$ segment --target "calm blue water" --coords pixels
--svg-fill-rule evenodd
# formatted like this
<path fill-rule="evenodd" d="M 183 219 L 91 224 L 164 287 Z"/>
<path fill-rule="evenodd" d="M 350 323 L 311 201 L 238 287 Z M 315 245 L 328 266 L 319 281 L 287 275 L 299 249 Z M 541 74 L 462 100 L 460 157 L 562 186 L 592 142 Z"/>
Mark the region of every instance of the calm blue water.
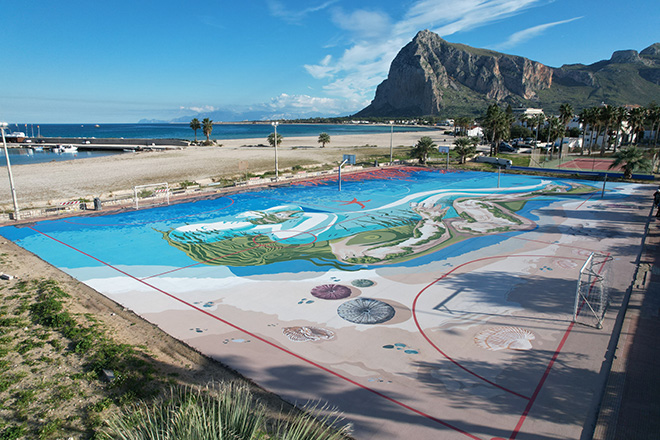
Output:
<path fill-rule="evenodd" d="M 17 131 L 24 132 L 27 136 L 58 137 L 128 138 L 179 139 L 194 140 L 194 133 L 187 123 L 172 123 L 146 124 L 89 124 L 27 124 L 10 124 L 8 132 Z M 305 124 L 280 124 L 277 128 L 278 134 L 285 136 L 316 136 L 323 132 L 334 135 L 381 133 L 390 132 L 391 128 L 387 126 L 365 125 Z M 270 124 L 224 124 L 214 126 L 211 139 L 265 138 L 274 131 Z M 436 130 L 428 127 L 395 127 L 394 133 L 425 130 Z M 197 130 L 197 139 L 205 139 L 202 130 Z"/>
<path fill-rule="evenodd" d="M 34 151 L 30 149 L 16 148 L 10 148 L 8 151 L 12 166 L 18 165 L 42 163 L 56 161 L 62 161 L 106 156 L 120 154 L 130 154 L 132 153 L 93 151 L 80 151 L 76 153 L 56 153 L 49 151 Z M 0 153 L 0 166 L 6 166 L 6 161 L 4 153 Z"/>

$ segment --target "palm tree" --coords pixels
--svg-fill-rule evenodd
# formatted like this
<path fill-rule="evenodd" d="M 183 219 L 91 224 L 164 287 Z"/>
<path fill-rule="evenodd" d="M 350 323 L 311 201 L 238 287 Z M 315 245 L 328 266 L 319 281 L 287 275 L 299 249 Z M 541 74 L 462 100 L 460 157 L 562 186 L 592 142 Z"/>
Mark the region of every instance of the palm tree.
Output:
<path fill-rule="evenodd" d="M 410 152 L 410 157 L 418 159 L 420 164 L 425 164 L 428 158 L 430 152 L 437 147 L 433 142 L 431 138 L 427 136 L 423 136 L 412 149 Z"/>
<path fill-rule="evenodd" d="M 565 128 L 558 117 L 554 116 L 547 117 L 548 129 L 548 136 L 547 141 L 549 144 L 552 140 L 551 157 L 551 161 L 555 149 L 554 145 L 556 141 L 560 136 L 563 138 L 565 132 Z"/>
<path fill-rule="evenodd" d="M 590 136 L 589 155 L 591 155 L 593 150 L 594 143 L 598 144 L 597 141 L 599 134 L 599 124 L 600 122 L 598 117 L 599 113 L 599 107 L 592 107 L 588 109 L 587 120 L 589 124 L 590 128 Z"/>
<path fill-rule="evenodd" d="M 659 106 L 653 102 L 647 106 L 647 118 L 651 124 L 651 136 L 653 136 L 653 156 L 652 160 L 653 164 L 653 170 L 657 169 L 655 165 L 657 162 L 657 149 L 658 133 L 660 130 L 660 106 Z"/>
<path fill-rule="evenodd" d="M 613 120 L 616 131 L 615 143 L 614 145 L 613 152 L 616 153 L 617 149 L 620 145 L 620 136 L 622 129 L 624 119 L 625 120 L 627 113 L 626 107 L 617 106 L 614 110 L 614 116 Z"/>
<path fill-rule="evenodd" d="M 540 113 L 535 115 L 530 119 L 532 120 L 532 124 L 536 127 L 536 135 L 535 140 L 538 141 L 539 135 L 539 129 L 541 125 L 545 123 L 545 115 L 542 113 Z"/>
<path fill-rule="evenodd" d="M 606 148 L 609 144 L 609 129 L 614 119 L 615 114 L 614 107 L 606 105 L 599 109 L 599 116 L 600 124 L 605 127 L 603 137 L 604 137 L 603 141 L 601 145 L 600 156 L 604 156 Z"/>
<path fill-rule="evenodd" d="M 559 109 L 560 113 L 559 119 L 566 130 L 568 123 L 572 120 L 573 116 L 573 109 L 570 103 L 566 103 L 561 104 Z M 559 149 L 559 159 L 561 159 L 564 139 L 564 133 L 562 133 L 561 138 Z"/>
<path fill-rule="evenodd" d="M 458 117 L 454 119 L 455 135 L 457 134 L 455 129 L 458 129 L 458 134 L 465 136 L 467 133 L 467 131 L 472 123 L 473 122 L 471 118 L 467 117 Z"/>
<path fill-rule="evenodd" d="M 578 115 L 578 120 L 582 127 L 581 133 L 582 141 L 581 145 L 582 145 L 581 151 L 580 154 L 583 155 L 585 147 L 585 138 L 587 127 L 589 116 L 589 109 L 585 107 Z"/>
<path fill-rule="evenodd" d="M 330 143 L 330 138 L 329 134 L 325 133 L 321 133 L 318 138 L 318 143 L 322 143 L 322 147 L 320 148 L 324 148 L 326 143 Z"/>
<path fill-rule="evenodd" d="M 620 149 L 617 153 L 614 154 L 615 160 L 610 166 L 609 169 L 610 169 L 623 165 L 624 179 L 631 179 L 634 172 L 637 171 L 651 171 L 651 161 L 645 157 L 643 151 L 634 146 L 629 147 Z"/>
<path fill-rule="evenodd" d="M 196 133 L 201 127 L 200 121 L 196 118 L 193 118 L 190 123 L 190 128 L 194 130 L 195 136 L 195 143 L 197 143 L 197 135 Z"/>
<path fill-rule="evenodd" d="M 636 135 L 640 128 L 643 124 L 646 113 L 646 109 L 642 107 L 637 107 L 629 110 L 627 118 L 631 131 L 631 144 L 636 144 L 637 140 Z"/>
<path fill-rule="evenodd" d="M 270 133 L 267 139 L 269 145 L 275 147 L 275 135 L 274 133 Z M 282 135 L 278 133 L 277 136 L 277 146 L 278 146 L 282 143 L 283 139 Z"/>
<path fill-rule="evenodd" d="M 204 118 L 202 122 L 202 128 L 203 132 L 206 137 L 206 143 L 210 145 L 210 138 L 213 128 L 213 121 L 208 118 Z"/>
<path fill-rule="evenodd" d="M 492 104 L 488 107 L 486 115 L 483 119 L 483 126 L 488 139 L 491 141 L 491 146 L 490 155 L 494 156 L 497 150 L 497 147 L 502 139 L 507 138 L 510 131 L 511 124 L 509 115 L 496 104 Z"/>
<path fill-rule="evenodd" d="M 454 150 L 460 157 L 460 163 L 464 164 L 467 156 L 472 155 L 476 153 L 476 147 L 474 143 L 474 139 L 467 137 L 462 137 L 455 139 L 454 144 L 455 146 Z"/>

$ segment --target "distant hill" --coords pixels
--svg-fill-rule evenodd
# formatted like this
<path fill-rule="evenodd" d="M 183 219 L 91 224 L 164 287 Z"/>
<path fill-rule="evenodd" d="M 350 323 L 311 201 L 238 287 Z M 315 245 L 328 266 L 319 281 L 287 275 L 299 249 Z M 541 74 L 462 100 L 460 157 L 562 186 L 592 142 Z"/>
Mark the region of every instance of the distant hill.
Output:
<path fill-rule="evenodd" d="M 569 102 L 576 111 L 601 104 L 620 105 L 633 104 L 646 105 L 652 101 L 660 103 L 660 43 L 656 43 L 640 52 L 628 50 L 614 52 L 611 58 L 590 65 L 576 64 L 553 68 L 526 58 L 447 42 L 435 33 L 426 30 L 420 32 L 400 51 L 391 64 L 388 76 L 378 87 L 372 103 L 354 116 L 365 117 L 387 117 L 437 115 L 446 117 L 483 114 L 488 105 L 493 103 L 510 104 L 514 107 L 539 107 L 548 112 L 556 112 L 563 102 Z"/>

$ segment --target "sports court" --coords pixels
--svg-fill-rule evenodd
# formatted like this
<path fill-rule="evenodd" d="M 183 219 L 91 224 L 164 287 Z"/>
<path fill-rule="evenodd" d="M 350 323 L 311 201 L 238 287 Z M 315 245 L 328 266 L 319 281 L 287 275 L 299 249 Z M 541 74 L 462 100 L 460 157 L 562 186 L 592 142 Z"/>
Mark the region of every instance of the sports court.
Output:
<path fill-rule="evenodd" d="M 509 174 L 497 174 L 398 167 L 345 175 L 339 192 L 336 177 L 231 194 L 188 203 L 95 216 L 76 217 L 1 228 L 2 235 L 159 326 L 163 330 L 234 369 L 291 402 L 322 401 L 342 411 L 358 439 L 544 439 L 577 438 L 594 417 L 603 379 L 600 375 L 618 309 L 631 280 L 651 205 L 651 185 L 612 183 L 593 182 Z M 585 296 L 604 291 L 610 306 L 600 312 L 580 301 L 578 323 L 572 322 L 578 274 L 592 254 Z M 603 317 L 602 328 L 597 328 L 596 315 Z"/>

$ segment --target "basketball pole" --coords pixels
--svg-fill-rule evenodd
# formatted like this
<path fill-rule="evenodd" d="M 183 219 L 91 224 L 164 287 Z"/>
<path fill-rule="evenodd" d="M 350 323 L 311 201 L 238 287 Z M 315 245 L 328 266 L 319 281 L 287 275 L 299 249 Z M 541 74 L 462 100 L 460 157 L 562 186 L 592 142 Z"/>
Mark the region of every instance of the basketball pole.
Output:
<path fill-rule="evenodd" d="M 348 162 L 348 159 L 344 159 L 341 163 L 338 168 L 338 191 L 341 191 L 341 170 L 342 166 Z"/>
<path fill-rule="evenodd" d="M 2 133 L 2 139 L 6 161 L 9 180 L 12 197 L 13 204 L 14 208 L 14 220 L 17 221 L 19 220 L 19 210 L 17 200 L 16 192 L 11 169 L 10 159 L 8 153 L 5 135 L 5 129 L 9 125 L 5 122 L 0 122 L 0 129 Z"/>

